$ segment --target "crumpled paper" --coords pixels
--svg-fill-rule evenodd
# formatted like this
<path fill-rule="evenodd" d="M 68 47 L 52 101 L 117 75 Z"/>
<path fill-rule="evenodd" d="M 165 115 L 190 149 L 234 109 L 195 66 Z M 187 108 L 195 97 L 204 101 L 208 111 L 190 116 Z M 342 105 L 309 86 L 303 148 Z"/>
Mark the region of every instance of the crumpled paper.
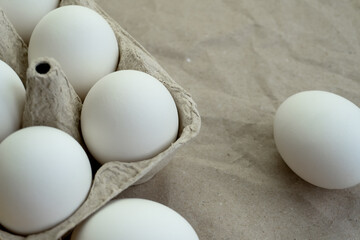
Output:
<path fill-rule="evenodd" d="M 360 42 L 360 1 L 284 0 L 255 0 L 192 1 L 142 0 L 132 1 L 98 0 L 99 4 L 153 54 L 159 62 L 182 86 L 186 86 L 197 103 L 202 117 L 202 131 L 192 143 L 179 150 L 170 164 L 146 184 L 132 187 L 122 193 L 119 197 L 139 197 L 158 201 L 176 210 L 190 222 L 202 240 L 307 239 L 360 239 L 360 186 L 342 190 L 327 190 L 316 187 L 300 179 L 285 164 L 276 150 L 273 138 L 273 117 L 278 106 L 289 96 L 301 91 L 314 89 L 329 91 L 340 95 L 360 106 Z"/>

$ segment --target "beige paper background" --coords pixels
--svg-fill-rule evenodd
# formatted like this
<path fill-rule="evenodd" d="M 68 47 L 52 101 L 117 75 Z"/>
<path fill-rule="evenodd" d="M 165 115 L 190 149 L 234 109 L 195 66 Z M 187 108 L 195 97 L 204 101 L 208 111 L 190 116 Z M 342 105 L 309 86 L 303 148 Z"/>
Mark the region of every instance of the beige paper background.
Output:
<path fill-rule="evenodd" d="M 289 96 L 299 91 L 315 89 L 333 92 L 345 97 L 360 106 L 360 29 L 360 1 L 314 0 L 178 0 L 98 0 L 99 5 L 150 52 L 177 82 L 192 94 L 202 117 L 202 130 L 197 138 L 176 152 L 171 163 L 147 183 L 132 187 L 118 197 L 138 197 L 155 200 L 172 208 L 185 217 L 193 225 L 201 240 L 275 239 L 360 239 L 360 186 L 344 190 L 324 190 L 311 185 L 298 178 L 284 163 L 275 148 L 272 132 L 273 117 L 278 105 Z"/>

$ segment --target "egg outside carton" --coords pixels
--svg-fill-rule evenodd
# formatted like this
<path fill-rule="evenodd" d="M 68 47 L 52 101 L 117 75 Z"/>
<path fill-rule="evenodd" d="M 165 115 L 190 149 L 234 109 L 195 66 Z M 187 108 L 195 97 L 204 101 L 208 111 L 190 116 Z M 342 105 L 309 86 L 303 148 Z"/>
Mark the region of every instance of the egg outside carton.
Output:
<path fill-rule="evenodd" d="M 164 84 L 174 98 L 179 114 L 179 131 L 177 140 L 167 149 L 151 159 L 128 163 L 115 161 L 106 163 L 97 169 L 89 195 L 82 205 L 68 218 L 61 223 L 48 230 L 28 236 L 19 236 L 0 229 L 0 240 L 15 240 L 34 239 L 38 240 L 53 239 L 61 239 L 65 236 L 78 224 L 130 186 L 146 182 L 170 162 L 171 153 L 198 135 L 201 125 L 201 119 L 195 103 L 189 94 L 171 78 L 168 74 L 146 50 L 128 33 L 115 21 L 111 18 L 98 6 L 94 0 L 62 0 L 59 6 L 72 5 L 80 5 L 94 10 L 106 19 L 114 31 L 119 45 L 120 57 L 117 70 L 124 70 L 129 69 L 141 71 L 150 74 Z M 24 122 L 26 126 L 37 125 L 44 125 L 56 127 L 70 134 L 83 145 L 79 129 L 81 103 L 60 67 L 54 59 L 39 59 L 28 68 L 27 55 L 27 46 L 20 37 L 2 10 L 0 8 L 0 59 L 4 61 L 14 69 L 27 87 L 33 90 L 27 92 L 26 102 L 24 112 Z M 44 97 L 38 98 L 36 93 L 44 88 L 44 83 L 51 79 L 51 91 L 47 91 L 49 101 L 44 101 Z M 50 68 L 44 73 L 39 73 L 35 68 L 40 64 L 49 64 Z M 60 116 L 54 118 L 44 117 L 44 113 L 49 114 L 57 114 Z M 35 111 L 34 107 L 43 107 L 46 111 Z M 54 106 L 60 106 L 60 111 L 54 111 Z M 67 107 L 73 110 L 69 113 Z M 67 115 L 73 117 L 63 117 Z"/>

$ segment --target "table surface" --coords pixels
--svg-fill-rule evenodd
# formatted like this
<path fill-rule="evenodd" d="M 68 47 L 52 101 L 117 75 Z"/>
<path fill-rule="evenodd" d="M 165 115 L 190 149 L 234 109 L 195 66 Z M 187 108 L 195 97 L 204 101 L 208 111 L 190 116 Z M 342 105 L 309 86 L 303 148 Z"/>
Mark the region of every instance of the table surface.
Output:
<path fill-rule="evenodd" d="M 150 199 L 164 204 L 174 209 L 188 220 L 202 240 L 277 239 L 359 239 L 360 229 L 360 186 L 342 190 L 327 190 L 316 187 L 300 179 L 287 166 L 277 152 L 273 138 L 273 120 L 277 107 L 290 95 L 306 90 L 322 90 L 336 93 L 360 106 L 360 73 L 360 2 L 347 0 L 342 1 L 330 0 L 215 0 L 211 1 L 199 0 L 138 0 L 134 1 L 98 0 L 99 5 L 150 52 L 175 80 L 189 92 L 197 104 L 202 118 L 202 128 L 198 137 L 176 152 L 171 163 L 147 183 L 127 189 L 119 197 L 133 197 Z"/>

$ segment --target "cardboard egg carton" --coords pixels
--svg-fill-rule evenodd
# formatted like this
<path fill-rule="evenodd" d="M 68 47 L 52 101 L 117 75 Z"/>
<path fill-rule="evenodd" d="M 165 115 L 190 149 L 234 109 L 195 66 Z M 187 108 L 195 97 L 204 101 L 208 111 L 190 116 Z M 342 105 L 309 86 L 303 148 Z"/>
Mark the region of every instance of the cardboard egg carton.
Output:
<path fill-rule="evenodd" d="M 162 82 L 172 95 L 177 106 L 179 117 L 179 132 L 177 140 L 167 149 L 153 158 L 137 162 L 127 163 L 114 161 L 102 165 L 95 173 L 92 186 L 87 198 L 80 208 L 75 211 L 70 217 L 54 227 L 43 232 L 27 236 L 20 236 L 6 231 L 6 229 L 0 228 L 0 240 L 14 240 L 35 239 L 39 240 L 52 239 L 61 239 L 69 233 L 74 227 L 123 191 L 132 185 L 142 183 L 148 180 L 169 163 L 172 154 L 180 147 L 198 134 L 201 126 L 201 120 L 195 103 L 189 94 L 171 78 L 168 74 L 147 51 L 116 22 L 112 19 L 92 0 L 62 0 L 59 6 L 70 5 L 80 5 L 93 9 L 104 17 L 115 32 L 119 47 L 120 57 L 117 70 L 131 69 L 146 72 Z M 38 59 L 28 66 L 27 55 L 27 46 L 18 35 L 3 11 L 0 8 L 0 58 L 12 67 L 23 81 L 27 91 L 23 119 L 23 127 L 35 125 L 44 125 L 56 127 L 70 134 L 84 146 L 79 128 L 80 115 L 82 104 L 66 77 L 60 66 L 55 59 L 47 58 Z M 45 67 L 45 69 L 37 69 L 37 67 Z"/>

